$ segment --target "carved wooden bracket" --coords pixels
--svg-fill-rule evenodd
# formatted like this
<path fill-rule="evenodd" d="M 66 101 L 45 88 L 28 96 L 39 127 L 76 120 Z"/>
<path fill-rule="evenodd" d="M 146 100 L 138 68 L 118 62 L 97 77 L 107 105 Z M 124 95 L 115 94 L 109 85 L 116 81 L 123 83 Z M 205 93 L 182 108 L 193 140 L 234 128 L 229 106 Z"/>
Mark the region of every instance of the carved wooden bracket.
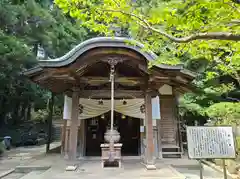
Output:
<path fill-rule="evenodd" d="M 113 66 L 115 66 L 119 63 L 121 63 L 127 59 L 125 58 L 114 57 L 110 57 L 106 59 L 102 59 L 101 61 L 106 62 L 112 67 Z"/>

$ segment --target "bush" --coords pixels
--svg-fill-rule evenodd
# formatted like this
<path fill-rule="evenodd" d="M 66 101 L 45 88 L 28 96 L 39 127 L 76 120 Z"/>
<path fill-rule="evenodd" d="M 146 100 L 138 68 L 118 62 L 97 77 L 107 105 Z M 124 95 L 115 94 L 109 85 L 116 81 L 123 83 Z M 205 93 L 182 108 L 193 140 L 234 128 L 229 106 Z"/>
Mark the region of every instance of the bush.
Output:
<path fill-rule="evenodd" d="M 239 121 L 240 115 L 240 103 L 232 102 L 219 102 L 221 103 L 216 103 L 212 105 L 206 109 L 206 113 L 210 118 L 215 120 L 215 124 L 220 125 L 232 125 L 239 126 L 240 124 L 240 119 Z"/>
<path fill-rule="evenodd" d="M 40 110 L 32 112 L 32 119 L 35 121 L 41 122 L 45 122 L 47 119 L 48 115 L 48 111 L 46 110 Z"/>
<path fill-rule="evenodd" d="M 239 156 L 240 152 L 240 136 L 237 136 L 236 139 L 236 150 Z"/>

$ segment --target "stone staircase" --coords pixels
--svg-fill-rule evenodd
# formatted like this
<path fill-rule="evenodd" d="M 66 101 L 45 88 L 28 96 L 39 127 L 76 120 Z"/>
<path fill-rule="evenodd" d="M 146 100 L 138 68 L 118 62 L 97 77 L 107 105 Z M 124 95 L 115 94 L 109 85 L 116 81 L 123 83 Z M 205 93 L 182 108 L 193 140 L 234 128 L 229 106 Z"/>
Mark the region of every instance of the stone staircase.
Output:
<path fill-rule="evenodd" d="M 53 137 L 54 141 L 60 141 L 61 139 L 61 126 L 54 126 L 54 130 Z"/>
<path fill-rule="evenodd" d="M 61 132 L 62 120 L 55 120 L 54 122 L 53 120 L 53 125 L 54 129 L 53 136 L 52 136 L 55 142 L 56 141 L 60 141 L 61 139 Z"/>
<path fill-rule="evenodd" d="M 180 145 L 181 141 L 179 141 L 179 130 L 178 121 L 176 117 L 176 111 L 175 98 L 172 96 L 163 96 L 162 99 L 160 106 L 162 115 L 161 114 L 160 127 L 160 133 L 162 141 L 161 142 L 162 154 L 164 158 L 177 157 L 181 157 L 183 153 L 182 153 Z"/>

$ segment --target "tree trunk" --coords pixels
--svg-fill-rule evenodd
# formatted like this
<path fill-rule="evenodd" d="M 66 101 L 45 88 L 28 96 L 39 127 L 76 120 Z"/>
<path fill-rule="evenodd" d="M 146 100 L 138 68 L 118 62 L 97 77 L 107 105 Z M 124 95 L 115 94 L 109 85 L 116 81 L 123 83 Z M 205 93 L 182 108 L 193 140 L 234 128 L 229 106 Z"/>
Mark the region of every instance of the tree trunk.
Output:
<path fill-rule="evenodd" d="M 6 103 L 7 101 L 5 97 L 3 96 L 0 103 L 1 104 L 1 108 L 0 112 L 1 110 L 0 115 L 0 126 L 5 124 L 6 110 Z"/>
<path fill-rule="evenodd" d="M 25 101 L 22 105 L 20 114 L 20 118 L 23 122 L 24 121 L 26 120 L 25 116 L 26 117 L 25 115 L 27 106 L 27 102 Z"/>
<path fill-rule="evenodd" d="M 27 108 L 27 118 L 26 116 L 28 122 L 29 121 L 31 120 L 31 113 L 32 103 L 30 101 Z"/>
<path fill-rule="evenodd" d="M 13 119 L 12 124 L 17 124 L 17 123 L 19 120 L 19 114 L 20 102 L 18 101 L 17 100 L 14 106 L 13 113 L 12 117 L 13 115 L 12 121 Z"/>

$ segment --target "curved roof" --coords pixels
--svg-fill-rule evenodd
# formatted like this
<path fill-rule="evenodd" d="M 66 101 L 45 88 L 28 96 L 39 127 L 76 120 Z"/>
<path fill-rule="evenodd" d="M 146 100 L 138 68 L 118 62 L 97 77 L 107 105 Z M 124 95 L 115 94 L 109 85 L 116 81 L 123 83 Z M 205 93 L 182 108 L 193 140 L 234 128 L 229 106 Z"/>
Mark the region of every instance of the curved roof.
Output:
<path fill-rule="evenodd" d="M 59 58 L 53 59 L 39 60 L 38 63 L 38 67 L 32 68 L 23 73 L 26 75 L 30 75 L 35 72 L 40 71 L 45 67 L 61 67 L 66 66 L 70 64 L 76 60 L 79 56 L 88 51 L 97 47 L 113 47 L 124 48 L 132 50 L 140 54 L 145 57 L 148 61 L 152 61 L 156 59 L 157 59 L 157 55 L 151 51 L 149 51 L 143 50 L 144 46 L 144 45 L 137 41 L 132 39 L 121 37 L 97 37 L 85 41 L 76 46 L 66 54 L 63 56 Z M 194 78 L 195 74 L 194 73 L 184 69 L 182 65 L 176 65 L 174 66 L 170 65 L 160 64 L 156 66 L 161 69 L 178 70 L 185 74 Z"/>
<path fill-rule="evenodd" d="M 125 48 L 130 49 L 144 56 L 148 61 L 155 60 L 157 57 L 154 53 L 150 51 L 146 52 L 143 51 L 144 45 L 134 40 L 126 38 L 118 37 L 97 37 L 85 41 L 76 46 L 66 54 L 60 58 L 43 60 L 39 60 L 39 64 L 42 66 L 47 67 L 59 67 L 67 65 L 73 62 L 80 56 L 85 52 L 97 47 L 112 47 Z"/>

